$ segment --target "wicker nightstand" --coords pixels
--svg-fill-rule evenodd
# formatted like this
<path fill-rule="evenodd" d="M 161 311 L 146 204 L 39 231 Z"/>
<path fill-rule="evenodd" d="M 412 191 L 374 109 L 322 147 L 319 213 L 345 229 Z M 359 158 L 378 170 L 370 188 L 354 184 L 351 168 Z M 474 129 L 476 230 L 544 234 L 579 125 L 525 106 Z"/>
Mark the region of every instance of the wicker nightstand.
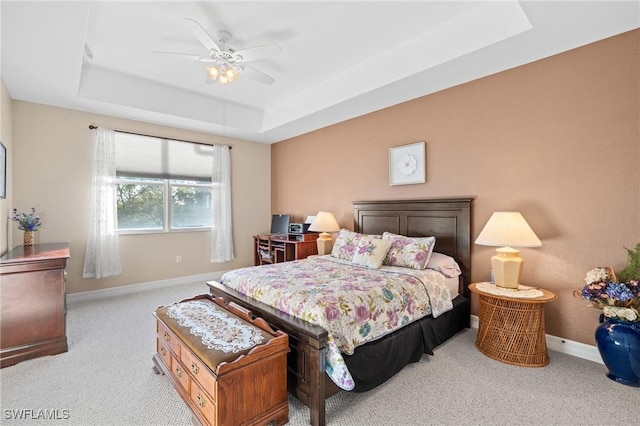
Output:
<path fill-rule="evenodd" d="M 515 291 L 513 296 L 499 295 L 477 289 L 478 284 L 471 284 L 469 288 L 474 293 L 478 294 L 480 303 L 479 312 L 479 324 L 476 345 L 480 351 L 491 358 L 510 364 L 529 367 L 541 367 L 549 363 L 545 338 L 544 313 L 544 304 L 555 300 L 558 296 L 546 290 L 538 289 L 542 294 L 540 297 L 526 298 L 517 297 Z"/>

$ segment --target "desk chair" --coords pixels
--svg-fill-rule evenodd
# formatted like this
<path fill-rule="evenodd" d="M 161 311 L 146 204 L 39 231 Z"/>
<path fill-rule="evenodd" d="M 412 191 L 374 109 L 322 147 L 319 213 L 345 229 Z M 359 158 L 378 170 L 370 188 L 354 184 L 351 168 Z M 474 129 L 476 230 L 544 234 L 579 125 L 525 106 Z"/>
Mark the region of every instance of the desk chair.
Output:
<path fill-rule="evenodd" d="M 258 235 L 256 248 L 258 256 L 259 261 L 259 265 L 276 263 L 276 259 L 274 251 L 272 246 L 271 239 L 270 235 Z"/>

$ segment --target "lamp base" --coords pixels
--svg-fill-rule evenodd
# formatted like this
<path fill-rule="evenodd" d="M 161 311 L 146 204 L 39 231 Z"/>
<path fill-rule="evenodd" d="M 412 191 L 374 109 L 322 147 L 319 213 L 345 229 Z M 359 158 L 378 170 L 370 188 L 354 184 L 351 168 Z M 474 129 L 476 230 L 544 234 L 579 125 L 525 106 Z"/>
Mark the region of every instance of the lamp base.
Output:
<path fill-rule="evenodd" d="M 519 251 L 510 247 L 503 247 L 496 250 L 496 254 L 491 258 L 491 262 L 494 274 L 494 278 L 496 286 L 512 289 L 517 289 L 519 286 L 519 275 L 522 269 L 523 260 L 519 255 Z"/>
<path fill-rule="evenodd" d="M 328 232 L 323 232 L 319 234 L 317 241 L 317 247 L 318 255 L 330 254 L 332 250 L 333 245 L 333 241 L 331 236 Z"/>

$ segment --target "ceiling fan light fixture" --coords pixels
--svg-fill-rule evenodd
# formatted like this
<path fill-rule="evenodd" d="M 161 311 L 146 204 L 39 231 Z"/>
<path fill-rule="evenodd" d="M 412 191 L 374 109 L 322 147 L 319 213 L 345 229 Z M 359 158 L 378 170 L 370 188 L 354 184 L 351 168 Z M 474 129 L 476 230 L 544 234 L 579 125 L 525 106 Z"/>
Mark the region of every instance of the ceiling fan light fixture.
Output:
<path fill-rule="evenodd" d="M 226 70 L 225 74 L 230 83 L 236 80 L 239 74 L 240 73 L 236 70 L 232 68 L 230 68 Z"/>
<path fill-rule="evenodd" d="M 217 66 L 213 66 L 211 67 L 207 67 L 206 70 L 207 75 L 213 80 L 216 80 L 220 73 L 220 71 Z"/>
<path fill-rule="evenodd" d="M 209 78 L 214 81 L 218 80 L 217 81 L 221 84 L 227 84 L 232 82 L 236 80 L 239 75 L 239 70 L 233 68 L 229 66 L 221 65 L 214 65 L 206 68 L 206 73 Z"/>
<path fill-rule="evenodd" d="M 193 33 L 207 51 L 207 56 L 195 55 L 186 53 L 154 51 L 152 53 L 179 57 L 185 59 L 199 61 L 211 65 L 205 69 L 208 81 L 218 81 L 222 84 L 227 84 L 236 80 L 240 74 L 246 72 L 246 76 L 265 84 L 270 85 L 276 82 L 273 78 L 252 67 L 242 65 L 242 62 L 253 62 L 281 52 L 281 48 L 276 44 L 269 44 L 237 50 L 228 47 L 227 43 L 232 39 L 232 35 L 226 31 L 219 31 L 217 40 L 213 38 L 199 22 L 190 18 L 183 18 L 191 25 Z"/>

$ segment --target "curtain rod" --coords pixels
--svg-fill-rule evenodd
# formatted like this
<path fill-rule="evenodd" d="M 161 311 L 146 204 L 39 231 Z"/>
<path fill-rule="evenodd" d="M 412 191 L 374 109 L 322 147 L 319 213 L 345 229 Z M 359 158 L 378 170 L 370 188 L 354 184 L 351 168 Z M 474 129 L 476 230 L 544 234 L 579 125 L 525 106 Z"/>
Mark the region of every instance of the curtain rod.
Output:
<path fill-rule="evenodd" d="M 209 144 L 200 142 L 196 142 L 187 140 L 173 138 L 167 137 L 162 137 L 134 132 L 118 130 L 113 130 L 116 132 L 134 135 L 141 136 L 158 138 L 159 139 L 169 139 L 177 141 L 191 143 L 195 144 L 208 146 L 217 145 L 221 145 L 223 144 Z M 98 126 L 92 125 L 88 125 L 89 129 L 93 130 L 98 128 Z M 222 145 L 228 147 L 231 151 L 232 146 L 228 145 Z"/>

